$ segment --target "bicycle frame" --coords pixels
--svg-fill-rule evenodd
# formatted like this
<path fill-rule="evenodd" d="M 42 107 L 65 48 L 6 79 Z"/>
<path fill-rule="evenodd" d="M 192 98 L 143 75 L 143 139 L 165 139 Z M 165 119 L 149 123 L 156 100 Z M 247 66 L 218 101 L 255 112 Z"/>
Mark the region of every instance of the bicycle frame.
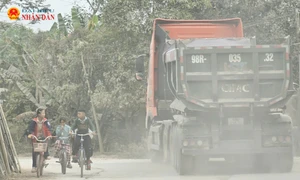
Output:
<path fill-rule="evenodd" d="M 72 133 L 73 135 L 81 137 L 80 138 L 80 146 L 79 150 L 77 154 L 79 153 L 79 158 L 77 159 L 79 159 L 78 163 L 81 169 L 81 177 L 83 177 L 83 165 L 87 166 L 86 165 L 88 164 L 85 163 L 86 157 L 85 150 L 83 146 L 84 139 L 83 138 L 83 137 L 91 134 L 92 133 L 80 134 Z"/>
<path fill-rule="evenodd" d="M 41 152 L 37 152 L 38 154 L 36 156 L 37 176 L 38 177 L 42 176 L 43 172 L 43 169 L 45 165 L 44 162 L 44 153 L 46 152 L 42 151 Z M 32 135 L 32 139 L 34 139 L 38 142 L 36 143 L 41 143 L 41 142 L 43 143 L 47 141 L 49 139 L 47 138 L 54 137 L 56 136 L 48 136 L 43 140 L 39 140 L 36 136 Z"/>
<path fill-rule="evenodd" d="M 66 150 L 66 148 L 64 148 L 68 145 L 64 143 L 66 141 L 63 141 L 70 138 L 68 137 L 59 137 L 58 139 L 60 140 L 61 148 L 60 150 L 63 150 L 61 149 Z"/>
<path fill-rule="evenodd" d="M 62 173 L 65 174 L 66 172 L 67 161 L 67 157 L 66 146 L 67 144 L 64 143 L 64 140 L 69 139 L 69 137 L 59 137 L 58 139 L 60 142 L 61 146 L 59 156 L 60 163 L 62 168 Z"/>

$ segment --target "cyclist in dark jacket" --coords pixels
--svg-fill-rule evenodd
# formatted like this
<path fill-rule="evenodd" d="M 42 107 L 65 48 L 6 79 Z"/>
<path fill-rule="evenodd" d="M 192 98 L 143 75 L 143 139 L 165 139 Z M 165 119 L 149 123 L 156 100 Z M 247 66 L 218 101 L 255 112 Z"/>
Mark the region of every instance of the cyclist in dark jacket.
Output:
<path fill-rule="evenodd" d="M 76 131 L 74 130 L 77 129 L 77 133 L 75 134 L 85 134 L 89 133 L 89 128 L 95 135 L 95 127 L 92 121 L 92 120 L 87 117 L 86 118 L 85 111 L 83 110 L 78 110 L 77 113 L 78 120 L 77 118 L 73 123 L 71 127 L 72 131 Z M 83 145 L 86 153 L 87 162 L 87 170 L 90 170 L 91 168 L 91 162 L 90 158 L 92 155 L 91 137 L 89 136 L 84 136 L 84 141 Z M 79 149 L 80 145 L 80 137 L 76 135 L 72 152 L 73 157 L 73 161 L 71 162 L 77 162 L 77 158 L 75 158 L 75 156 L 77 153 Z"/>

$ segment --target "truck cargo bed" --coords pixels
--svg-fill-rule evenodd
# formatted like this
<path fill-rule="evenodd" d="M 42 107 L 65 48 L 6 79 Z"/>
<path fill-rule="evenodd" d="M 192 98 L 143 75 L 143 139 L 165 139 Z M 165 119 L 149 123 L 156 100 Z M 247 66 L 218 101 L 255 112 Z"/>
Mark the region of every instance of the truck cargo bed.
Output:
<path fill-rule="evenodd" d="M 290 84 L 290 67 L 288 46 L 282 45 L 261 45 L 251 46 L 249 42 L 245 39 L 237 40 L 230 42 L 218 39 L 219 43 L 224 46 L 206 46 L 210 41 L 205 40 L 197 41 L 191 41 L 187 43 L 180 40 L 177 43 L 178 48 L 171 48 L 166 54 L 165 63 L 173 63 L 169 70 L 173 72 L 177 71 L 177 80 L 174 87 L 179 94 L 182 92 L 187 100 L 201 106 L 208 107 L 215 107 L 222 103 L 225 106 L 247 106 L 251 103 L 255 106 L 262 107 L 271 105 L 285 98 Z M 227 44 L 234 44 L 234 46 L 225 46 Z"/>

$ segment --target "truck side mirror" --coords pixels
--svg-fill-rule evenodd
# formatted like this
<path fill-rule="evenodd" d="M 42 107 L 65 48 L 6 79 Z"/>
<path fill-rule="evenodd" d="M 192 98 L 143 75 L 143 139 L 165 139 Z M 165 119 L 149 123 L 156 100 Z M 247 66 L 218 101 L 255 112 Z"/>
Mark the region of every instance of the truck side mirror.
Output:
<path fill-rule="evenodd" d="M 143 55 L 139 55 L 136 59 L 135 67 L 136 69 L 136 74 L 135 76 L 136 80 L 140 81 L 144 79 L 144 71 L 145 73 L 144 65 L 144 61 L 146 56 L 144 53 Z"/>

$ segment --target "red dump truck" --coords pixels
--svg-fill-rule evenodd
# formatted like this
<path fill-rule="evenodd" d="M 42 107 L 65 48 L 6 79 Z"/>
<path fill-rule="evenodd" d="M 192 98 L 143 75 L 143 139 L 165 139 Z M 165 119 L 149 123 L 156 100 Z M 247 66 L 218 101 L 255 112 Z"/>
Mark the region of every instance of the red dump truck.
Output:
<path fill-rule="evenodd" d="M 136 61 L 136 76 L 137 80 L 147 79 L 146 113 L 145 124 L 148 131 L 148 145 L 152 161 L 162 161 L 171 163 L 178 173 L 182 175 L 189 173 L 197 166 L 205 165 L 210 159 L 215 157 L 222 158 L 229 162 L 245 164 L 247 161 L 252 166 L 266 171 L 273 170 L 280 172 L 287 172 L 291 170 L 293 165 L 292 137 L 291 133 L 292 127 L 290 117 L 280 111 L 295 91 L 293 85 L 291 74 L 291 65 L 289 57 L 289 43 L 274 45 L 257 45 L 255 38 L 244 38 L 242 22 L 240 18 L 213 20 L 180 20 L 154 19 L 153 30 L 149 55 L 139 55 Z M 148 71 L 145 75 L 144 62 L 148 56 Z"/>

